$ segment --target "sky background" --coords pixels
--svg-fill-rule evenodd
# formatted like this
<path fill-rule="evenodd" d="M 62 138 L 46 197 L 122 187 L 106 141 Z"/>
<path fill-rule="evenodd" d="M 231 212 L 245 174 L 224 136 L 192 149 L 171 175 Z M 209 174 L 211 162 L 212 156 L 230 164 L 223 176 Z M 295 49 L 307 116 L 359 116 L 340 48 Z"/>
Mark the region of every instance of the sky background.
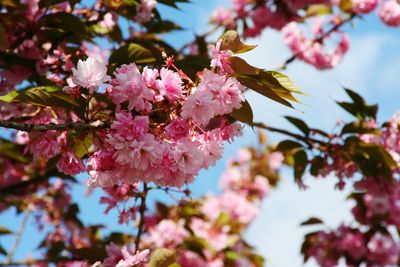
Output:
<path fill-rule="evenodd" d="M 302 90 L 311 96 L 300 98 L 305 104 L 296 106 L 298 110 L 291 110 L 275 103 L 255 93 L 251 93 L 247 95 L 255 114 L 255 121 L 261 121 L 268 125 L 293 129 L 283 118 L 284 115 L 296 116 L 306 121 L 309 125 L 330 131 L 337 120 L 348 120 L 352 118 L 335 104 L 333 100 L 347 100 L 342 85 L 352 89 L 364 96 L 369 103 L 378 103 L 380 107 L 378 116 L 382 121 L 388 119 L 399 108 L 398 78 L 400 74 L 400 29 L 392 29 L 385 26 L 380 22 L 376 14 L 371 14 L 362 21 L 358 20 L 354 28 L 350 29 L 351 41 L 350 49 L 340 66 L 330 71 L 317 71 L 312 67 L 298 61 L 291 64 L 285 72 L 293 79 Z M 267 267 L 278 267 L 317 266 L 313 261 L 303 266 L 300 248 L 303 236 L 313 229 L 299 226 L 301 222 L 312 216 L 321 217 L 330 227 L 336 227 L 341 221 L 349 222 L 351 218 L 349 210 L 353 204 L 345 200 L 347 192 L 334 190 L 335 177 L 330 177 L 320 180 L 307 177 L 305 182 L 311 187 L 305 191 L 300 191 L 293 181 L 292 173 L 285 169 L 282 174 L 283 179 L 279 185 L 264 201 L 261 213 L 258 218 L 250 227 L 246 235 L 248 241 L 256 246 L 259 252 L 267 258 Z M 164 17 L 174 19 L 179 18 L 178 24 L 185 25 L 185 31 L 175 33 L 166 37 L 174 46 L 178 47 L 192 39 L 194 33 L 206 32 L 208 18 L 215 7 L 229 1 L 193 0 L 191 4 L 180 5 L 182 12 L 167 8 L 161 9 Z M 275 69 L 291 54 L 283 43 L 280 33 L 270 30 L 265 30 L 260 38 L 246 40 L 250 44 L 257 44 L 258 48 L 242 56 L 251 64 L 263 68 Z M 241 146 L 255 144 L 258 136 L 251 130 L 246 128 L 244 136 L 226 147 L 223 159 L 214 167 L 202 172 L 191 187 L 194 195 L 198 196 L 210 191 L 217 192 L 218 178 L 224 168 L 226 160 L 234 155 Z M 117 213 L 111 213 L 107 216 L 103 214 L 104 207 L 98 204 L 100 193 L 96 192 L 89 197 L 85 196 L 85 187 L 84 184 L 75 187 L 73 198 L 81 203 L 84 222 L 102 222 L 111 228 L 118 227 L 126 231 L 130 228 L 117 226 Z M 20 259 L 33 251 L 40 241 L 32 217 L 28 222 L 27 232 L 15 256 Z M 0 216 L 0 224 L 14 230 L 18 229 L 21 218 L 16 216 L 13 210 Z M 13 241 L 13 237 L 1 237 L 1 244 L 8 249 Z M 283 137 L 275 134 L 268 137 L 271 142 L 277 142 Z M 84 181 L 85 175 L 82 175 L 80 180 Z"/>

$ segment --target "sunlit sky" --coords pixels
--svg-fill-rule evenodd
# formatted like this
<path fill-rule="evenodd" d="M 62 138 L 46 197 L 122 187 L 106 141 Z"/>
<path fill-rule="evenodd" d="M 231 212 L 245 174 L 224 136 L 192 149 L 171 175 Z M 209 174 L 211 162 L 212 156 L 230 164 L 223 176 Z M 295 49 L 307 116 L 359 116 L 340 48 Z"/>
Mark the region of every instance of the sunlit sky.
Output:
<path fill-rule="evenodd" d="M 271 125 L 284 128 L 292 127 L 281 117 L 285 115 L 298 116 L 311 125 L 330 131 L 337 120 L 347 120 L 351 118 L 335 104 L 333 100 L 345 100 L 346 96 L 341 86 L 349 87 L 360 93 L 370 102 L 380 104 L 379 116 L 380 120 L 386 120 L 395 112 L 400 105 L 398 89 L 398 78 L 400 74 L 400 29 L 389 29 L 380 22 L 375 13 L 362 20 L 357 20 L 354 29 L 349 29 L 352 41 L 350 50 L 341 65 L 334 70 L 321 72 L 301 62 L 295 62 L 285 71 L 298 85 L 301 89 L 311 95 L 301 98 L 305 105 L 297 105 L 297 110 L 290 110 L 272 102 L 255 93 L 251 93 L 247 95 L 255 113 L 255 120 Z M 333 190 L 335 178 L 329 177 L 324 180 L 316 180 L 310 177 L 305 180 L 311 189 L 300 192 L 293 182 L 292 172 L 285 170 L 281 184 L 265 199 L 261 214 L 251 226 L 246 236 L 249 243 L 254 244 L 259 252 L 267 258 L 267 267 L 290 267 L 303 266 L 300 250 L 302 236 L 311 229 L 299 227 L 299 223 L 311 216 L 317 216 L 323 219 L 332 227 L 337 226 L 342 221 L 350 222 L 349 210 L 352 204 L 345 201 L 346 193 Z M 179 18 L 178 23 L 185 25 L 185 31 L 175 33 L 166 37 L 174 46 L 179 47 L 192 38 L 194 33 L 206 32 L 208 18 L 211 12 L 217 5 L 227 1 L 193 0 L 191 4 L 180 5 L 182 12 L 163 7 L 162 13 L 166 17 L 173 19 Z M 290 54 L 288 50 L 283 44 L 281 36 L 277 31 L 265 30 L 261 38 L 246 41 L 251 44 L 258 44 L 257 48 L 244 56 L 248 62 L 259 67 L 273 69 L 279 66 Z M 218 178 L 224 168 L 226 160 L 234 155 L 235 151 L 243 145 L 256 144 L 256 134 L 251 130 L 246 128 L 244 136 L 226 147 L 223 159 L 214 167 L 202 172 L 191 187 L 194 195 L 198 196 L 210 191 L 217 191 Z M 77 186 L 73 196 L 82 206 L 83 221 L 89 222 L 103 223 L 111 228 L 116 226 L 117 216 L 114 212 L 107 215 L 102 214 L 104 207 L 98 204 L 99 192 L 85 197 L 84 175 L 81 175 L 82 185 Z M 27 232 L 16 254 L 16 258 L 22 258 L 30 254 L 40 241 L 32 218 L 28 222 Z M 16 230 L 22 217 L 16 217 L 14 211 L 10 211 L 0 216 L 0 225 Z M 1 243 L 7 248 L 14 239 L 11 237 L 2 237 Z M 270 135 L 270 142 L 276 142 L 282 137 L 277 135 Z M 312 261 L 305 266 L 317 266 Z M 122 228 L 129 231 L 129 226 Z M 153 198 L 160 197 L 153 194 Z"/>

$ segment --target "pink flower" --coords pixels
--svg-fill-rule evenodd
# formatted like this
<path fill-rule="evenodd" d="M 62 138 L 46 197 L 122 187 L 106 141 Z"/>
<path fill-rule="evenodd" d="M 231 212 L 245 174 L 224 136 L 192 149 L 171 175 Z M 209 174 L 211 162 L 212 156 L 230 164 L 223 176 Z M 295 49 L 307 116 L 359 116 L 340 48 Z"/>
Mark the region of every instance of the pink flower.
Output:
<path fill-rule="evenodd" d="M 212 102 L 213 96 L 210 91 L 202 90 L 203 91 L 198 90 L 193 94 L 188 96 L 182 107 L 182 114 L 181 112 L 182 117 L 186 119 L 191 118 L 196 122 L 200 124 L 205 124 L 214 116 L 214 112 Z"/>
<path fill-rule="evenodd" d="M 225 83 L 223 87 L 218 91 L 215 97 L 214 107 L 215 115 L 220 115 L 227 114 L 231 113 L 234 109 L 239 109 L 242 105 L 242 103 L 245 99 L 243 94 L 245 90 L 244 86 L 237 81 L 236 78 L 229 78 Z"/>
<path fill-rule="evenodd" d="M 217 7 L 219 8 L 215 9 L 211 15 L 211 18 L 214 23 L 218 25 L 231 27 L 235 25 L 234 17 L 233 16 L 232 11 L 226 8 L 222 7 Z"/>
<path fill-rule="evenodd" d="M 284 158 L 283 154 L 279 152 L 274 152 L 270 154 L 269 161 L 269 165 L 270 169 L 274 171 L 278 171 L 280 169 L 283 162 Z"/>
<path fill-rule="evenodd" d="M 176 119 L 168 125 L 167 126 L 165 129 L 165 131 L 167 135 L 167 137 L 173 140 L 178 140 L 187 137 L 189 134 L 189 129 L 190 129 L 189 125 L 187 121 L 182 119 Z"/>
<path fill-rule="evenodd" d="M 100 26 L 109 30 L 112 30 L 116 24 L 118 19 L 118 16 L 114 13 L 109 12 L 105 14 L 102 21 L 99 22 Z"/>
<path fill-rule="evenodd" d="M 143 79 L 148 87 L 153 88 L 157 88 L 158 85 L 157 84 L 158 80 L 156 79 L 159 77 L 159 73 L 157 69 L 151 69 L 147 67 L 149 66 L 145 66 L 143 69 L 142 76 L 143 74 Z"/>
<path fill-rule="evenodd" d="M 139 4 L 137 5 L 136 12 L 135 21 L 139 23 L 145 23 L 150 21 L 153 16 L 152 12 L 155 7 L 157 3 L 157 1 L 155 0 L 141 0 Z"/>
<path fill-rule="evenodd" d="M 160 74 L 161 80 L 158 85 L 158 88 L 160 92 L 160 95 L 166 98 L 171 102 L 176 100 L 182 97 L 182 83 L 183 83 L 178 73 L 172 71 L 165 68 L 160 69 Z"/>
<path fill-rule="evenodd" d="M 145 134 L 147 134 L 149 130 L 149 116 L 136 116 L 133 120 L 131 112 L 127 112 L 121 111 L 116 113 L 116 118 L 111 125 L 111 129 L 115 130 L 117 134 L 123 137 L 128 140 L 136 139 L 139 140 L 143 138 Z"/>
<path fill-rule="evenodd" d="M 168 248 L 179 246 L 183 241 L 189 234 L 183 226 L 183 220 L 177 223 L 171 220 L 167 219 L 163 219 L 154 227 L 149 230 L 149 234 L 147 238 L 146 237 L 146 242 L 152 243 L 157 247 L 170 247 Z"/>
<path fill-rule="evenodd" d="M 151 106 L 150 101 L 152 101 L 154 92 L 146 86 L 146 84 L 136 65 L 132 63 L 128 65 L 123 65 L 115 71 L 115 78 L 111 80 L 112 88 L 109 88 L 109 93 L 112 100 L 117 104 L 121 104 L 126 101 L 129 101 L 128 108 L 129 112 L 134 109 L 138 111 L 146 110 L 150 110 Z"/>
<path fill-rule="evenodd" d="M 384 235 L 380 233 L 375 233 L 373 237 L 370 240 L 367 245 L 369 251 L 368 255 L 368 259 L 377 263 L 378 266 L 396 265 L 399 259 L 400 247 L 392 238 L 392 237 L 388 235 Z"/>
<path fill-rule="evenodd" d="M 77 68 L 73 68 L 72 71 L 73 73 L 72 80 L 75 84 L 83 87 L 88 88 L 91 93 L 99 87 L 103 83 L 109 81 L 110 77 L 107 74 L 107 68 L 105 64 L 94 58 L 90 57 L 85 60 L 86 61 L 78 60 Z"/>
<path fill-rule="evenodd" d="M 229 58 L 232 56 L 233 52 L 229 50 L 220 50 L 221 42 L 223 41 L 219 40 L 216 44 L 216 46 L 212 48 L 212 56 L 211 65 L 209 65 L 213 68 L 219 68 L 220 73 L 222 74 L 226 74 L 230 75 L 234 73 L 234 72 L 230 65 Z"/>
<path fill-rule="evenodd" d="M 386 0 L 382 5 L 379 10 L 378 12 L 379 16 L 384 23 L 389 26 L 395 27 L 399 27 L 400 25 L 400 4 L 398 1 L 394 0 Z"/>
<path fill-rule="evenodd" d="M 84 164 L 80 158 L 79 158 L 73 153 L 69 151 L 64 151 L 66 152 L 61 153 L 61 157 L 58 162 L 57 164 L 57 168 L 59 171 L 64 173 L 68 175 L 76 175 L 82 172 L 86 169 Z"/>
<path fill-rule="evenodd" d="M 120 260 L 116 266 L 117 267 L 128 267 L 137 266 L 140 264 L 146 263 L 148 261 L 148 257 L 150 253 L 150 249 L 146 249 L 142 251 L 137 251 L 136 253 L 130 248 L 126 246 L 125 245 L 122 249 L 122 254 L 124 259 Z"/>
<path fill-rule="evenodd" d="M 352 11 L 356 13 L 368 13 L 374 10 L 377 6 L 379 2 L 379 0 L 352 0 Z"/>

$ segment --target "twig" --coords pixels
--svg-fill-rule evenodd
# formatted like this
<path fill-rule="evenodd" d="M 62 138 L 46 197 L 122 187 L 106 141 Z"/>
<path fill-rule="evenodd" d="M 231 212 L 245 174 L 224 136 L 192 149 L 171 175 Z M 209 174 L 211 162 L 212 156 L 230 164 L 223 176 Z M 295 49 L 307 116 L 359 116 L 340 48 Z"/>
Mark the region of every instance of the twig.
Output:
<path fill-rule="evenodd" d="M 18 261 L 6 262 L 0 262 L 0 266 L 14 266 L 12 267 L 19 266 L 27 266 L 43 264 L 54 263 L 62 263 L 79 260 L 80 259 L 70 258 L 59 258 L 55 259 L 31 259 Z"/>
<path fill-rule="evenodd" d="M 26 224 L 28 220 L 30 213 L 30 211 L 28 210 L 22 220 L 20 227 L 18 231 L 13 245 L 10 251 L 7 255 L 6 263 L 10 263 L 13 261 L 13 257 L 16 251 L 17 250 L 21 240 L 21 238 L 25 229 Z"/>
<path fill-rule="evenodd" d="M 313 138 L 307 137 L 297 134 L 292 133 L 286 130 L 281 129 L 265 125 L 266 124 L 254 122 L 256 123 L 252 123 L 251 126 L 252 126 L 274 132 L 280 133 L 294 138 L 298 140 L 300 140 L 307 144 L 311 147 L 316 143 L 322 145 L 326 145 L 326 143 L 320 140 Z"/>
<path fill-rule="evenodd" d="M 336 31 L 341 27 L 346 24 L 352 21 L 357 15 L 355 14 L 351 14 L 348 18 L 335 25 L 330 29 L 318 37 L 312 40 L 311 44 L 317 43 L 321 42 L 332 33 Z M 287 59 L 285 61 L 280 67 L 276 69 L 277 71 L 284 70 L 286 69 L 289 64 L 296 60 L 301 53 L 305 52 L 308 48 L 304 49 L 304 50 L 293 55 Z"/>
<path fill-rule="evenodd" d="M 144 228 L 145 215 L 146 207 L 146 199 L 148 191 L 147 185 L 145 182 L 143 185 L 143 191 L 140 197 L 141 201 L 139 212 L 140 214 L 140 219 L 138 227 L 138 232 L 135 241 L 135 253 L 139 251 L 139 249 L 141 238 Z"/>
<path fill-rule="evenodd" d="M 47 124 L 27 124 L 9 121 L 0 121 L 0 127 L 6 128 L 10 128 L 27 132 L 32 131 L 44 131 L 53 130 L 57 131 L 74 130 L 82 131 L 83 130 L 89 130 L 109 128 L 112 122 L 108 121 L 96 121 L 88 123 L 76 122 L 78 123 L 58 124 L 51 123 Z"/>

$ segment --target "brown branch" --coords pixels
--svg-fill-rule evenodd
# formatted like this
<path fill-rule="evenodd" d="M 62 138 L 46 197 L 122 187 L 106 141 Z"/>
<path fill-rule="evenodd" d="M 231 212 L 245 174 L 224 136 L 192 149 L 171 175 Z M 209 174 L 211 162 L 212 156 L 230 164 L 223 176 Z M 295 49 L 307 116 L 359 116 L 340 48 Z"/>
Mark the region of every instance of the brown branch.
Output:
<path fill-rule="evenodd" d="M 8 262 L 0 262 L 0 267 L 3 266 L 28 266 L 42 264 L 56 263 L 54 264 L 61 263 L 65 263 L 67 262 L 79 260 L 80 259 L 72 258 L 59 258 L 55 259 L 31 259 L 18 261 Z"/>
<path fill-rule="evenodd" d="M 5 121 L 1 120 L 0 123 L 0 127 L 14 129 L 28 132 L 33 131 L 44 131 L 53 130 L 58 131 L 75 130 L 79 131 L 88 130 L 102 129 L 110 127 L 111 123 L 110 121 L 96 121 L 88 123 L 76 122 L 78 123 L 58 124 L 51 123 L 47 124 L 27 124 L 9 121 Z"/>
<path fill-rule="evenodd" d="M 24 216 L 21 222 L 21 224 L 16 236 L 14 243 L 10 251 L 7 255 L 6 259 L 6 263 L 11 263 L 13 260 L 14 255 L 16 251 L 17 250 L 21 240 L 21 238 L 25 229 L 26 224 L 28 220 L 30 213 L 30 211 L 27 211 Z"/>
<path fill-rule="evenodd" d="M 269 131 L 278 133 L 295 138 L 296 139 L 302 141 L 308 145 L 309 145 L 310 148 L 312 148 L 314 144 L 325 145 L 326 145 L 326 143 L 322 141 L 317 139 L 304 136 L 298 134 L 292 133 L 286 130 L 281 129 L 265 125 L 266 124 L 254 122 L 256 123 L 252 123 L 251 126 L 258 127 L 256 128 L 264 129 Z"/>
<path fill-rule="evenodd" d="M 324 39 L 334 32 L 338 30 L 344 25 L 345 25 L 353 20 L 357 15 L 355 14 L 351 14 L 348 18 L 335 25 L 327 31 L 319 36 L 317 38 L 313 39 L 311 44 L 318 43 L 322 42 Z M 277 71 L 284 70 L 286 69 L 288 65 L 297 59 L 299 55 L 307 50 L 308 49 L 306 49 L 302 51 L 293 55 L 287 59 L 285 61 L 280 67 L 276 69 Z"/>
<path fill-rule="evenodd" d="M 145 215 L 146 207 L 146 202 L 147 194 L 149 190 L 146 183 L 144 183 L 143 187 L 143 191 L 140 197 L 141 201 L 141 203 L 139 211 L 140 215 L 140 219 L 138 227 L 138 232 L 135 241 L 135 252 L 139 251 L 139 249 L 141 238 L 144 228 Z"/>

